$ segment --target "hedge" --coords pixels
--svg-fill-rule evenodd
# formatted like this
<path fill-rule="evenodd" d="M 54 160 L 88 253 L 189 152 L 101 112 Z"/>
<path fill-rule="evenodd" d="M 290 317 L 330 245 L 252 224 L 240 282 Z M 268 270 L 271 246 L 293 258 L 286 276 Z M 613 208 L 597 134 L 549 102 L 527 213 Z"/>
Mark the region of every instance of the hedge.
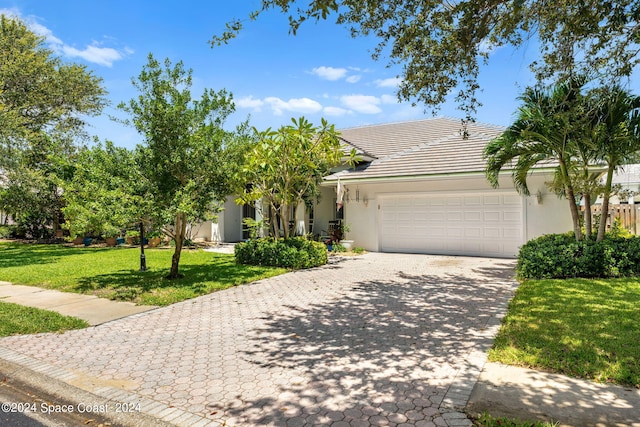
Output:
<path fill-rule="evenodd" d="M 315 267 L 328 263 L 327 247 L 322 243 L 309 240 L 303 237 L 293 237 L 285 239 L 266 238 L 254 239 L 244 242 L 238 243 L 235 247 L 235 261 L 241 264 L 281 267 L 293 269 L 299 269 Z"/>
<path fill-rule="evenodd" d="M 568 278 L 600 278 L 640 276 L 640 237 L 607 237 L 600 242 L 590 239 L 579 241 L 575 240 L 573 233 L 566 234 L 557 234 L 545 235 L 530 241 L 521 247 L 518 257 L 516 270 L 519 279 Z"/>

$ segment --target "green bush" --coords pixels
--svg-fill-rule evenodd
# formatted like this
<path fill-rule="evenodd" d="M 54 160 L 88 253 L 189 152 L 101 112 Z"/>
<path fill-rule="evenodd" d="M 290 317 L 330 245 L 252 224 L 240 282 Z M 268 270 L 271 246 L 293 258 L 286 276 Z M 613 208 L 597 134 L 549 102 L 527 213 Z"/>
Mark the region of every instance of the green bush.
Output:
<path fill-rule="evenodd" d="M 281 267 L 293 269 L 299 269 L 315 267 L 326 264 L 328 260 L 326 246 L 319 242 L 315 242 L 302 237 L 294 237 L 286 239 L 263 238 L 250 240 L 246 242 L 238 243 L 235 248 L 235 261 L 241 264 Z"/>
<path fill-rule="evenodd" d="M 0 225 L 0 238 L 8 238 L 13 237 L 13 226 L 5 225 Z"/>
<path fill-rule="evenodd" d="M 516 270 L 519 278 L 524 279 L 569 278 L 584 278 L 632 276 L 640 276 L 640 237 L 635 236 L 627 238 L 608 235 L 601 243 L 589 238 L 577 243 L 572 233 L 563 234 L 545 235 L 530 241 L 521 247 L 518 257 Z"/>

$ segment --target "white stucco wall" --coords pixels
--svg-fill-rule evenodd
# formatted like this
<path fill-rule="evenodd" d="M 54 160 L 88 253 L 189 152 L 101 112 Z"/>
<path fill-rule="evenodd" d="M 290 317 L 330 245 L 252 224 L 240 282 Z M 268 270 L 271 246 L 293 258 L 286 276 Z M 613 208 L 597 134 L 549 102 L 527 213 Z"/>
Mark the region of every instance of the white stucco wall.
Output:
<path fill-rule="evenodd" d="M 238 242 L 242 240 L 242 206 L 235 203 L 235 196 L 228 196 L 224 204 L 224 215 L 219 219 L 219 223 L 223 226 L 223 232 L 222 234 L 224 242 Z"/>
<path fill-rule="evenodd" d="M 380 197 L 385 195 L 416 192 L 421 193 L 434 192 L 495 191 L 487 182 L 483 174 L 460 177 L 446 177 L 417 181 L 376 182 L 353 184 L 345 184 L 349 191 L 349 198 L 345 203 L 345 221 L 351 229 L 347 234 L 347 238 L 355 241 L 354 245 L 373 251 L 379 251 L 378 222 L 378 214 Z M 531 176 L 528 182 L 532 196 L 523 197 L 523 207 L 524 241 L 544 234 L 565 232 L 572 229 L 568 201 L 547 192 L 544 182 L 552 180 L 552 175 Z M 327 222 L 336 216 L 332 210 L 335 197 L 335 187 L 325 187 L 323 191 L 323 197 L 316 210 L 316 220 L 319 226 L 326 230 Z M 505 175 L 501 180 L 499 190 L 514 190 L 510 175 Z M 536 195 L 539 189 L 542 195 L 542 203 L 539 204 Z M 359 201 L 355 200 L 357 190 L 359 194 Z"/>

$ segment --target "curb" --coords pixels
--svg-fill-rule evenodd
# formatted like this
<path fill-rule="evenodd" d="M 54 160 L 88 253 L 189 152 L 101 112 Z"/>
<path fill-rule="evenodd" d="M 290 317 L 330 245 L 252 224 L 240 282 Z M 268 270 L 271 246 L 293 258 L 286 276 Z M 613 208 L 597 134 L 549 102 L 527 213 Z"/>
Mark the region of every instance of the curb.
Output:
<path fill-rule="evenodd" d="M 5 348 L 0 347 L 0 372 L 46 394 L 53 395 L 77 404 L 81 403 L 86 406 L 98 406 L 109 407 L 109 411 L 96 414 L 119 425 L 129 427 L 158 427 L 169 426 L 220 427 L 221 423 L 165 404 L 115 387 L 104 386 L 87 389 L 71 386 L 68 382 L 81 379 L 78 375 L 72 372 L 17 353 Z M 120 408 L 119 412 L 114 408 Z"/>

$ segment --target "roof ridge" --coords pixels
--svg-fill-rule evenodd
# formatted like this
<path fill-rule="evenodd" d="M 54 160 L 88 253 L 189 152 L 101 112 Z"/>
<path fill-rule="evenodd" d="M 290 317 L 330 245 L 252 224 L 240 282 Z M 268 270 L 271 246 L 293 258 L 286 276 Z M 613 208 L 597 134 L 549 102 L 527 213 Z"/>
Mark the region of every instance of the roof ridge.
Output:
<path fill-rule="evenodd" d="M 485 122 L 480 122 L 473 120 L 475 121 L 471 121 L 467 122 L 469 124 L 481 126 L 489 128 L 493 128 L 497 130 L 503 129 L 507 129 L 506 128 L 505 126 L 493 124 Z M 464 119 L 457 118 L 452 116 L 443 115 L 441 118 L 447 118 L 445 119 L 460 121 L 462 124 L 464 121 Z"/>
<path fill-rule="evenodd" d="M 436 116 L 434 117 L 429 117 L 417 119 L 400 121 L 395 121 L 383 123 L 371 124 L 366 125 L 354 126 L 349 127 L 340 129 L 338 129 L 342 131 L 360 129 L 370 128 L 393 125 L 414 123 L 435 120 L 440 119 L 457 120 L 461 119 L 452 119 L 451 117 L 441 116 Z"/>

